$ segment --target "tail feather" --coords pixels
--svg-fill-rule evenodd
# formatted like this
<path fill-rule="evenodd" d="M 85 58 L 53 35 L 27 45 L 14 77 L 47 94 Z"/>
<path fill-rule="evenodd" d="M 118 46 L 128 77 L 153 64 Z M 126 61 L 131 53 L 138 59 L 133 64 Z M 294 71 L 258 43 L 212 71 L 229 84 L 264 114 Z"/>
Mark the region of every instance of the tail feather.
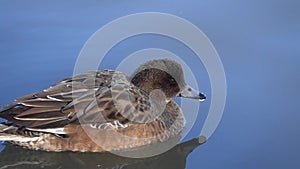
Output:
<path fill-rule="evenodd" d="M 12 113 L 16 111 L 12 111 L 13 108 L 18 106 L 18 103 L 17 102 L 13 102 L 13 103 L 0 107 L 0 122 L 7 121 L 11 120 L 12 118 L 11 112 Z"/>
<path fill-rule="evenodd" d="M 0 107 L 0 113 L 12 108 L 17 105 L 19 104 L 16 102 L 12 102 L 14 103 L 11 103 L 7 105 Z"/>
<path fill-rule="evenodd" d="M 14 134 L 14 131 L 16 131 L 16 127 L 11 126 L 7 126 L 3 124 L 0 124 L 0 141 L 9 141 L 24 142 L 35 141 L 39 138 L 37 137 L 27 137 L 22 135 Z"/>
<path fill-rule="evenodd" d="M 19 135 L 10 134 L 6 133 L 0 133 L 0 141 L 7 141 L 22 142 L 26 142 L 35 141 L 39 138 L 37 137 L 27 137 Z"/>
<path fill-rule="evenodd" d="M 7 129 L 10 127 L 5 125 L 4 125 L 0 123 L 0 133 L 7 131 Z"/>

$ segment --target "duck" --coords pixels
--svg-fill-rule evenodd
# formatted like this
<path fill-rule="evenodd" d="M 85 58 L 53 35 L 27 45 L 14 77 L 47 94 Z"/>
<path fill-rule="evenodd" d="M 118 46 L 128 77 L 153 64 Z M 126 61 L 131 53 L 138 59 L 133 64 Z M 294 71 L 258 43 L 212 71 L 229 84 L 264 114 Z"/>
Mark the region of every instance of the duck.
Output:
<path fill-rule="evenodd" d="M 18 98 L 12 103 L 0 108 L 0 118 L 5 119 L 0 125 L 0 140 L 28 149 L 58 152 L 66 151 L 81 152 L 103 152 L 125 150 L 166 141 L 171 138 L 180 134 L 185 124 L 184 115 L 178 104 L 172 98 L 179 97 L 201 100 L 202 101 L 207 98 L 204 94 L 195 90 L 185 83 L 183 70 L 180 64 L 174 60 L 166 59 L 157 59 L 148 61 L 139 66 L 129 77 L 120 71 L 112 70 L 98 70 L 85 72 L 60 81 L 54 85 L 42 91 L 23 96 Z"/>

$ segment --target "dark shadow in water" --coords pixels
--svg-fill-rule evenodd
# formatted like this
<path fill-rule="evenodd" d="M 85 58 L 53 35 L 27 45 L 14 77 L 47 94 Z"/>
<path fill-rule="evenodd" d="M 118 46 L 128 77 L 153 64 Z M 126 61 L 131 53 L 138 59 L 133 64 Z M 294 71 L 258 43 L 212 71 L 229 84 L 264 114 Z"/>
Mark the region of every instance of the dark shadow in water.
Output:
<path fill-rule="evenodd" d="M 16 168 L 23 169 L 28 168 L 32 169 L 37 168 L 44 168 L 42 169 L 53 168 L 60 169 L 67 168 L 71 168 L 75 169 L 77 168 L 100 169 L 131 169 L 135 168 L 152 169 L 182 169 L 186 168 L 186 160 L 189 154 L 197 147 L 205 142 L 205 140 L 200 140 L 195 138 L 186 142 L 177 145 L 168 151 L 162 154 L 155 156 L 147 158 L 126 158 L 122 157 L 109 153 L 85 153 L 63 152 L 56 153 L 54 152 L 49 152 L 29 150 L 24 149 L 13 145 L 7 144 L 6 148 L 0 154 L 0 169 L 12 169 L 10 168 L 18 169 Z"/>

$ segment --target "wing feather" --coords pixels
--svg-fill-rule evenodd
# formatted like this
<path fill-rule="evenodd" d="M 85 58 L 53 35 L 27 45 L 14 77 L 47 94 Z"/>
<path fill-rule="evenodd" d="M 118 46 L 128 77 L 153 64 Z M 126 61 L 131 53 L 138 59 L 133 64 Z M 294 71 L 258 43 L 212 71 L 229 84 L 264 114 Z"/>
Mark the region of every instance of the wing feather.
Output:
<path fill-rule="evenodd" d="M 41 92 L 31 94 L 18 98 L 15 103 L 7 107 L 0 109 L 0 117 L 7 119 L 10 125 L 28 128 L 32 131 L 41 131 L 50 132 L 61 131 L 54 128 L 57 128 L 61 129 L 70 124 L 79 124 L 79 122 L 87 124 L 115 123 L 116 121 L 127 125 L 139 123 L 147 123 L 152 122 L 156 118 L 151 111 L 151 106 L 148 94 L 131 84 L 123 73 L 106 70 L 98 71 L 83 73 L 75 76 L 71 78 L 65 79 L 57 83 L 53 86 Z M 112 77 L 116 75 L 117 79 Z"/>

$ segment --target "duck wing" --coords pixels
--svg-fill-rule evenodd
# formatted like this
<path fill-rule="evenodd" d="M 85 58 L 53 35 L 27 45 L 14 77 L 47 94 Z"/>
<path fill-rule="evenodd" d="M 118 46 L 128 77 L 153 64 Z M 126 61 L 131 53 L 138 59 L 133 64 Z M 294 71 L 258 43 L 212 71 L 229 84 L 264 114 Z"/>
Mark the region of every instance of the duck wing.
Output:
<path fill-rule="evenodd" d="M 49 88 L 41 92 L 31 94 L 19 98 L 13 103 L 0 109 L 0 117 L 7 120 L 6 125 L 34 131 L 38 131 L 54 133 L 62 133 L 64 127 L 70 124 L 77 125 L 81 123 L 93 125 L 100 128 L 113 125 L 119 127 L 125 127 L 130 124 L 135 123 L 146 123 L 154 120 L 155 116 L 151 112 L 151 106 L 149 96 L 144 92 L 129 82 L 127 78 L 123 73 L 109 70 L 101 70 L 80 74 L 70 78 L 61 81 Z"/>

